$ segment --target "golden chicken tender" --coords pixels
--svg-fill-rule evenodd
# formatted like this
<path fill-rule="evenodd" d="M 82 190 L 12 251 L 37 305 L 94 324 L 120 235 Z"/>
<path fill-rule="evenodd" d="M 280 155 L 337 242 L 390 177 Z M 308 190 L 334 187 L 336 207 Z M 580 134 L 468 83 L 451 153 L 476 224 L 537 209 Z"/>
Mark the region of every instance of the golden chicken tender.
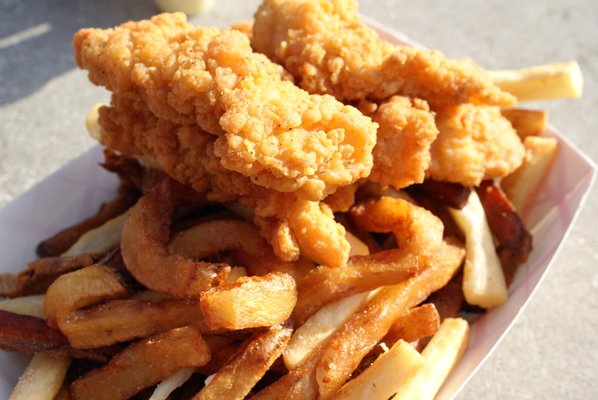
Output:
<path fill-rule="evenodd" d="M 282 64 L 296 77 L 300 86 L 312 93 L 329 93 L 343 101 L 369 99 L 382 100 L 396 94 L 425 99 L 433 106 L 471 102 L 482 104 L 512 105 L 516 98 L 495 86 L 482 69 L 468 61 L 455 61 L 446 59 L 440 52 L 395 45 L 382 40 L 374 30 L 359 20 L 356 0 L 265 0 L 257 11 L 253 28 L 252 44 L 255 50 L 265 54 L 273 60 Z"/>
<path fill-rule="evenodd" d="M 380 183 L 383 186 L 391 186 L 398 189 L 417 183 L 423 182 L 425 174 L 430 162 L 430 146 L 439 133 L 434 120 L 434 115 L 425 101 L 417 99 L 410 99 L 406 97 L 394 96 L 388 101 L 380 105 L 372 118 L 379 124 L 377 143 L 374 149 L 374 166 L 368 180 Z"/>
<path fill-rule="evenodd" d="M 204 193 L 209 201 L 220 202 L 238 201 L 242 204 L 255 210 L 255 221 L 264 237 L 268 240 L 277 256 L 286 261 L 296 260 L 301 253 L 319 263 L 332 266 L 343 265 L 348 257 L 349 247 L 343 226 L 335 221 L 333 213 L 326 204 L 302 199 L 294 193 L 282 193 L 253 184 L 250 178 L 239 173 L 222 168 L 214 150 L 215 136 L 209 134 L 194 125 L 180 125 L 155 117 L 142 101 L 126 99 L 118 95 L 113 95 L 111 106 L 105 106 L 99 109 L 100 141 L 110 149 L 117 150 L 130 157 L 148 156 L 153 159 L 171 176 L 179 182 L 192 187 L 197 191 Z"/>
<path fill-rule="evenodd" d="M 317 201 L 337 188 L 367 176 L 372 168 L 372 149 L 375 144 L 376 124 L 353 107 L 341 103 L 332 97 L 309 94 L 284 78 L 282 68 L 251 49 L 248 37 L 239 31 L 190 26 L 183 14 L 160 14 L 148 20 L 126 23 L 113 29 L 83 29 L 76 34 L 73 41 L 78 65 L 88 71 L 91 82 L 104 86 L 116 94 L 145 103 L 153 115 L 167 123 L 195 126 L 217 137 L 212 145 L 221 167 L 250 177 L 254 184 L 282 192 L 295 192 L 300 197 Z M 180 169 L 188 169 L 189 165 L 176 165 Z"/>
<path fill-rule="evenodd" d="M 502 116 L 499 108 L 490 106 L 478 106 L 470 104 L 455 105 L 438 110 L 436 121 L 440 132 L 436 140 L 432 144 L 431 149 L 432 159 L 427 173 L 429 177 L 435 180 L 459 183 L 465 186 L 478 186 L 482 180 L 502 177 L 508 175 L 519 167 L 522 163 L 525 151 L 520 139 L 508 120 Z"/>

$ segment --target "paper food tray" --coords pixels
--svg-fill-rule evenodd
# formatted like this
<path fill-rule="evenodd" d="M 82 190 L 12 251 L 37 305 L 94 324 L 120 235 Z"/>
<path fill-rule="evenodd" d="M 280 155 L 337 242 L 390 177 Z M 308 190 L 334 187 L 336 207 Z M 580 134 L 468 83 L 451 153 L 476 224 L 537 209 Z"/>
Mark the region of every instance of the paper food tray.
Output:
<path fill-rule="evenodd" d="M 539 191 L 531 208 L 524 218 L 534 237 L 534 248 L 527 263 L 520 268 L 509 290 L 510 295 L 507 303 L 480 316 L 472 323 L 470 346 L 443 386 L 436 399 L 453 399 L 462 387 L 471 377 L 498 344 L 523 309 L 543 277 L 571 228 L 593 182 L 595 166 L 586 156 L 552 127 L 547 134 L 558 139 L 560 147 L 554 166 Z M 58 231 L 96 212 L 102 202 L 113 197 L 118 183 L 115 176 L 104 171 L 97 164 L 103 160 L 102 149 L 97 146 L 78 157 L 0 210 L 0 252 L 3 256 L 0 272 L 18 272 L 24 268 L 27 262 L 36 258 L 35 249 L 37 243 Z M 0 397 L 7 399 L 30 357 L 0 351 Z M 404 36 L 386 28 L 368 18 L 364 17 L 386 40 L 418 45 Z M 83 130 L 72 134 L 84 134 Z"/>

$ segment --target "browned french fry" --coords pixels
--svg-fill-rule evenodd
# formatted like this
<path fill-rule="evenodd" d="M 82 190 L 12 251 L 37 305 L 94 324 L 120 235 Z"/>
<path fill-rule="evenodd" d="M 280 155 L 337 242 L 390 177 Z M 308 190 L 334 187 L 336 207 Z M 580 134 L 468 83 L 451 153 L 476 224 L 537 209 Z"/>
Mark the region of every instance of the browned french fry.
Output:
<path fill-rule="evenodd" d="M 478 194 L 486 215 L 491 232 L 498 242 L 497 252 L 501 261 L 507 285 L 511 282 L 519 265 L 527 260 L 528 256 L 532 249 L 532 235 L 526 230 L 521 218 L 497 182 L 491 181 L 484 181 L 477 189 Z"/>
<path fill-rule="evenodd" d="M 522 140 L 529 136 L 536 136 L 541 134 L 546 129 L 547 123 L 547 112 L 542 110 L 535 110 L 511 108 L 513 109 L 502 109 L 501 114 L 510 121 L 513 127 L 516 131 L 518 135 Z"/>
<path fill-rule="evenodd" d="M 408 249 L 403 248 L 384 251 L 370 255 L 362 256 L 353 256 L 345 266 L 335 268 L 331 267 L 321 266 L 311 271 L 298 282 L 298 300 L 293 314 L 297 322 L 301 323 L 324 305 L 341 298 L 357 293 L 372 290 L 381 286 L 398 284 L 417 274 L 421 268 L 419 257 Z"/>
<path fill-rule="evenodd" d="M 229 363 L 216 373 L 206 385 L 193 399 L 198 400 L 217 400 L 221 399 L 242 400 L 261 378 L 283 351 L 290 338 L 292 331 L 289 327 L 275 326 L 265 332 L 254 335 L 242 348 L 237 356 Z"/>
<path fill-rule="evenodd" d="M 4 274 L 0 275 L 0 296 L 11 297 L 19 297 L 28 295 L 44 293 L 51 283 L 61 275 L 94 264 L 99 258 L 99 256 L 88 253 L 75 256 L 55 257 L 44 258 L 33 261 L 28 264 L 25 270 L 18 274 Z"/>
<path fill-rule="evenodd" d="M 425 337 L 433 335 L 438 329 L 440 325 L 440 316 L 433 303 L 428 303 L 421 306 L 413 308 L 406 314 L 400 317 L 393 323 L 383 341 L 388 345 L 402 339 L 407 342 L 412 342 Z"/>
<path fill-rule="evenodd" d="M 294 279 L 288 274 L 276 272 L 259 277 L 242 277 L 233 282 L 226 282 L 218 287 L 200 293 L 200 306 L 202 310 L 207 328 L 212 331 L 227 330 L 236 330 L 276 325 L 281 323 L 288 319 L 297 301 L 297 291 Z"/>
<path fill-rule="evenodd" d="M 74 400 L 86 400 L 91 399 L 104 400 L 112 400 L 127 399 L 145 388 L 152 386 L 181 368 L 194 367 L 199 367 L 207 363 L 210 358 L 209 348 L 203 339 L 198 329 L 190 327 L 176 329 L 144 339 L 133 344 L 118 354 L 106 365 L 90 372 L 73 382 L 71 386 L 71 392 Z"/>
<path fill-rule="evenodd" d="M 349 319 L 331 338 L 324 348 L 321 358 L 317 365 L 316 375 L 320 395 L 324 398 L 330 396 L 338 390 L 359 364 L 361 360 L 385 335 L 394 321 L 413 307 L 425 300 L 430 294 L 444 286 L 456 272 L 463 260 L 464 252 L 462 248 L 445 243 L 440 246 L 429 261 L 429 266 L 418 275 L 402 284 L 383 288 L 367 305 Z"/>
<path fill-rule="evenodd" d="M 453 277 L 444 287 L 432 294 L 428 300 L 431 303 L 433 303 L 442 321 L 447 318 L 451 318 L 456 317 L 462 307 L 464 301 L 464 297 L 462 287 L 462 283 L 463 275 L 461 271 Z"/>

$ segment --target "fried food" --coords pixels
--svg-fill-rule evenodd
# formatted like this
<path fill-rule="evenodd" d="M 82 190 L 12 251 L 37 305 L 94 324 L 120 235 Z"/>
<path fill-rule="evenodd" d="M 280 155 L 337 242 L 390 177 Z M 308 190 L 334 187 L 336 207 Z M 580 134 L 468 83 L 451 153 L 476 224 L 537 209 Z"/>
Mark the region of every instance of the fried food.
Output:
<path fill-rule="evenodd" d="M 282 69 L 264 56 L 253 52 L 246 35 L 234 30 L 194 27 L 188 24 L 183 14 L 161 14 L 149 20 L 127 23 L 113 29 L 83 29 L 76 34 L 73 41 L 78 65 L 88 70 L 90 81 L 104 86 L 116 94 L 145 103 L 157 118 L 177 124 L 192 125 L 213 135 L 214 154 L 218 159 L 220 167 L 249 177 L 254 184 L 282 192 L 294 192 L 306 199 L 317 201 L 335 189 L 368 175 L 372 166 L 371 151 L 375 143 L 376 125 L 354 108 L 343 104 L 328 96 L 311 95 L 283 78 Z M 195 167 L 185 163 L 184 158 L 190 147 L 183 148 L 175 165 L 164 169 L 175 176 L 173 169 L 185 170 L 189 177 Z M 190 182 L 194 189 L 204 191 L 203 182 Z"/>
<path fill-rule="evenodd" d="M 427 303 L 423 305 L 412 309 L 407 313 L 395 320 L 384 339 L 384 343 L 388 345 L 402 339 L 407 342 L 413 342 L 422 338 L 433 335 L 438 331 L 440 324 L 440 316 L 433 303 Z"/>
<path fill-rule="evenodd" d="M 450 106 L 437 110 L 436 122 L 440 133 L 431 146 L 431 155 L 432 159 L 427 174 L 429 178 L 440 181 L 447 181 L 461 184 L 465 186 L 477 186 L 482 180 L 503 177 L 510 174 L 521 165 L 525 153 L 524 148 L 518 136 L 507 119 L 502 116 L 499 107 L 481 106 L 470 104 L 463 104 L 456 106 Z"/>
<path fill-rule="evenodd" d="M 71 359 L 67 357 L 57 358 L 51 356 L 43 353 L 39 353 L 35 355 L 22 375 L 10 396 L 10 400 L 29 400 L 33 399 L 46 400 L 54 400 L 56 395 L 61 388 L 68 369 L 71 363 Z"/>
<path fill-rule="evenodd" d="M 384 100 L 396 94 L 424 99 L 434 107 L 469 102 L 480 104 L 510 105 L 514 103 L 514 97 L 496 87 L 482 69 L 467 61 L 454 61 L 446 59 L 440 52 L 395 45 L 382 40 L 374 30 L 360 21 L 356 0 L 303 0 L 297 1 L 265 0 L 256 13 L 253 28 L 252 47 L 283 66 L 295 76 L 300 86 L 312 93 L 329 93 L 342 101 L 371 99 Z"/>
<path fill-rule="evenodd" d="M 255 210 L 254 222 L 260 227 L 260 231 L 272 246 L 276 255 L 284 261 L 295 261 L 301 254 L 322 264 L 334 266 L 343 265 L 348 257 L 349 245 L 345 238 L 345 228 L 336 222 L 329 205 L 299 198 L 295 193 L 282 193 L 255 185 L 250 178 L 239 173 L 222 168 L 213 148 L 213 137 L 193 125 L 180 126 L 154 117 L 147 107 L 139 101 L 129 101 L 113 95 L 112 106 L 101 108 L 99 116 L 102 126 L 102 141 L 107 147 L 119 150 L 129 157 L 136 157 L 143 154 L 154 157 L 166 171 L 179 171 L 174 173 L 175 178 L 199 191 L 203 191 L 207 200 L 215 202 L 229 202 L 236 201 Z M 186 167 L 176 168 L 178 157 L 184 157 Z M 173 139 L 166 144 L 165 138 Z"/>
<path fill-rule="evenodd" d="M 206 385 L 193 399 L 198 400 L 243 399 L 261 378 L 283 351 L 292 333 L 292 328 L 280 326 L 274 326 L 265 332 L 256 334 L 248 340 L 234 359 L 216 373 Z"/>
<path fill-rule="evenodd" d="M 290 275 L 278 272 L 274 272 L 260 277 L 242 277 L 233 282 L 224 283 L 218 287 L 201 292 L 200 297 L 200 306 L 202 310 L 207 328 L 213 331 L 247 329 L 281 324 L 289 318 L 297 300 L 297 291 L 295 281 Z"/>
<path fill-rule="evenodd" d="M 192 367 L 199 367 L 207 363 L 210 358 L 209 349 L 198 330 L 190 327 L 176 329 L 141 340 L 131 345 L 117 355 L 107 364 L 90 372 L 73 382 L 71 386 L 71 393 L 74 400 L 98 399 L 115 400 L 125 400 L 134 395 L 143 389 L 152 386 L 181 368 Z"/>
<path fill-rule="evenodd" d="M 438 135 L 438 129 L 435 124 L 434 117 L 425 101 L 417 99 L 410 99 L 406 97 L 394 96 L 391 99 L 381 104 L 373 116 L 373 120 L 379 125 L 376 145 L 373 150 L 374 158 L 374 166 L 368 179 L 384 186 L 390 185 L 396 189 L 400 189 L 423 181 L 431 160 L 430 147 Z"/>

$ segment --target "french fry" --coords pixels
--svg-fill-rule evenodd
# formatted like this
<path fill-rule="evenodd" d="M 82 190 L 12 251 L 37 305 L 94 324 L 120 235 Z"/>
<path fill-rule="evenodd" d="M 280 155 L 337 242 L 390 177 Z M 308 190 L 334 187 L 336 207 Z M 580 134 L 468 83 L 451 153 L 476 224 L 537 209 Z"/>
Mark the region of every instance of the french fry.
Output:
<path fill-rule="evenodd" d="M 529 202 L 548 172 L 557 155 L 558 149 L 558 142 L 555 138 L 529 136 L 523 141 L 526 151 L 526 155 L 522 164 L 516 171 L 502 180 L 501 185 L 516 209 L 520 212 L 524 212 Z"/>
<path fill-rule="evenodd" d="M 303 323 L 299 328 L 295 330 L 287 347 L 283 353 L 283 357 L 286 367 L 291 370 L 297 367 L 317 348 L 322 346 L 325 341 L 362 306 L 378 292 L 378 290 L 374 290 L 369 292 L 355 294 L 324 306 Z"/>
<path fill-rule="evenodd" d="M 581 70 L 576 60 L 567 62 L 555 63 L 514 70 L 489 71 L 491 79 L 502 89 L 514 95 L 519 101 L 538 100 L 545 100 L 565 98 L 577 98 L 581 97 L 583 85 L 583 78 Z"/>
<path fill-rule="evenodd" d="M 422 338 L 433 335 L 438 331 L 440 324 L 440 316 L 433 303 L 428 303 L 421 306 L 413 308 L 406 314 L 398 318 L 392 325 L 385 337 L 384 342 L 388 344 L 393 343 L 399 340 L 403 340 L 407 342 L 413 342 Z"/>
<path fill-rule="evenodd" d="M 297 301 L 297 291 L 295 281 L 290 275 L 278 272 L 274 272 L 260 277 L 242 277 L 233 282 L 226 282 L 218 287 L 207 290 L 200 293 L 200 306 L 202 310 L 207 328 L 212 331 L 229 330 L 236 330 L 276 325 L 281 323 L 288 319 Z"/>
<path fill-rule="evenodd" d="M 424 349 L 422 355 L 425 361 L 425 365 L 414 377 L 399 388 L 398 392 L 391 400 L 413 399 L 424 400 L 433 400 L 436 394 L 452 369 L 465 351 L 467 347 L 469 335 L 469 326 L 466 320 L 449 318 L 443 321 L 439 330 Z"/>
<path fill-rule="evenodd" d="M 106 400 L 124 400 L 134 395 L 143 389 L 151 386 L 166 378 L 176 371 L 190 367 L 199 367 L 206 364 L 210 358 L 209 348 L 203 339 L 198 329 L 190 327 L 176 329 L 138 341 L 119 353 L 107 364 L 90 372 L 73 382 L 71 386 L 71 393 L 74 400 L 85 400 L 89 399 Z"/>
<path fill-rule="evenodd" d="M 466 255 L 463 278 L 463 290 L 465 298 L 469 304 L 475 305 L 485 308 L 490 308 L 503 304 L 508 298 L 507 288 L 501 264 L 495 250 L 493 239 L 481 202 L 476 192 L 472 191 L 465 207 L 460 210 L 450 209 L 453 217 L 464 233 L 466 238 Z"/>
<path fill-rule="evenodd" d="M 171 393 L 187 381 L 191 377 L 194 372 L 194 368 L 183 368 L 174 373 L 164 380 L 158 384 L 151 396 L 148 400 L 167 400 Z"/>
<path fill-rule="evenodd" d="M 265 332 L 257 334 L 250 338 L 233 360 L 217 372 L 201 391 L 195 396 L 193 400 L 206 400 L 235 399 L 242 400 L 262 377 L 272 364 L 281 354 L 290 338 L 292 331 L 289 327 L 275 326 Z"/>
<path fill-rule="evenodd" d="M 100 227 L 110 220 L 126 212 L 137 200 L 139 196 L 138 192 L 129 186 L 123 185 L 119 188 L 118 195 L 113 200 L 103 203 L 97 213 L 90 217 L 80 222 L 57 233 L 51 237 L 43 241 L 38 245 L 36 250 L 39 256 L 44 257 L 52 257 L 61 255 L 76 243 L 83 234 L 93 229 Z"/>
<path fill-rule="evenodd" d="M 365 256 L 352 256 L 346 266 L 334 267 L 321 266 L 313 269 L 300 280 L 298 286 L 299 297 L 293 314 L 297 322 L 301 323 L 325 304 L 356 293 L 372 290 L 381 286 L 398 284 L 416 275 L 421 269 L 420 258 L 409 249 L 402 248 L 388 250 Z"/>
<path fill-rule="evenodd" d="M 0 300 L 0 310 L 12 312 L 18 314 L 34 316 L 45 319 L 46 315 L 44 309 L 44 295 L 32 295 L 30 296 L 26 296 Z"/>
<path fill-rule="evenodd" d="M 126 219 L 126 213 L 109 220 L 102 225 L 94 229 L 88 231 L 84 234 L 66 251 L 61 255 L 66 256 L 74 256 L 86 253 L 103 253 L 119 245 L 121 238 L 121 234 L 122 228 Z"/>
<path fill-rule="evenodd" d="M 320 396 L 325 398 L 334 394 L 357 367 L 362 359 L 386 334 L 395 320 L 410 309 L 423 301 L 433 292 L 444 286 L 457 271 L 463 259 L 464 253 L 462 248 L 444 242 L 427 262 L 427 267 L 420 274 L 401 284 L 382 288 L 376 296 L 334 333 L 325 346 L 320 360 L 317 364 L 316 375 Z"/>
<path fill-rule="evenodd" d="M 8 400 L 53 400 L 55 396 L 61 388 L 69 366 L 71 362 L 70 358 L 56 358 L 43 353 L 38 353 L 33 358 L 27 368 L 21 376 L 18 382 Z"/>
<path fill-rule="evenodd" d="M 425 364 L 424 359 L 412 346 L 403 340 L 399 340 L 390 350 L 379 356 L 373 364 L 364 371 L 357 377 L 345 384 L 333 397 L 340 400 L 359 400 L 363 399 L 380 400 L 386 400 L 396 393 L 399 388 L 411 380 L 423 369 Z"/>
<path fill-rule="evenodd" d="M 502 109 L 501 114 L 510 121 L 513 127 L 516 131 L 519 137 L 523 140 L 529 136 L 538 136 L 546 129 L 547 123 L 547 112 L 542 110 L 535 110 L 511 108 L 513 109 Z"/>

